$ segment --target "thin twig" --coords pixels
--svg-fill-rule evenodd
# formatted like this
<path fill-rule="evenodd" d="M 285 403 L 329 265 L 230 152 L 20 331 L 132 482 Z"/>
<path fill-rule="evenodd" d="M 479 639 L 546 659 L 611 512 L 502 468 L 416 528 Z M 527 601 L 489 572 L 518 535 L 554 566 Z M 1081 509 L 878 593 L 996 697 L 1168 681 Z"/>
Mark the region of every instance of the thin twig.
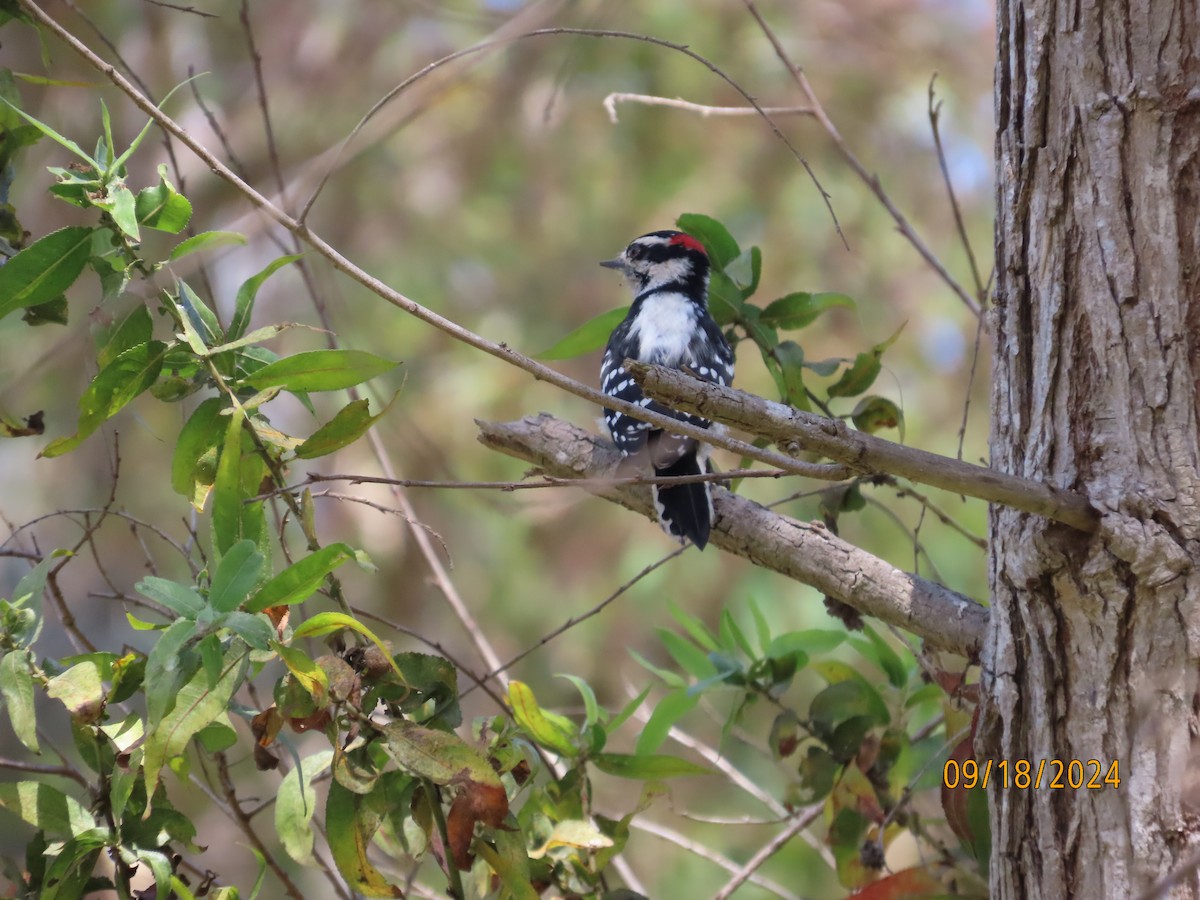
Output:
<path fill-rule="evenodd" d="M 935 101 L 934 85 L 938 73 L 934 73 L 930 81 L 928 91 L 928 113 L 937 156 L 959 237 L 967 257 L 981 311 L 986 309 L 988 300 L 985 286 L 980 274 L 973 248 L 968 234 L 954 187 L 941 138 L 939 124 L 940 113 L 943 105 L 942 101 Z"/>
<path fill-rule="evenodd" d="M 833 142 L 843 159 L 876 197 L 892 217 L 899 231 L 971 311 L 977 316 L 981 316 L 981 307 L 952 275 L 914 229 L 883 188 L 878 177 L 869 173 L 850 148 L 823 108 L 802 69 L 792 61 L 774 32 L 759 12 L 753 0 L 742 1 L 772 46 L 776 54 L 798 85 L 812 108 L 812 113 Z"/>
<path fill-rule="evenodd" d="M 761 478 L 778 479 L 793 473 L 775 470 L 749 469 L 738 469 L 729 471 L 680 476 L 653 476 L 639 475 L 601 479 L 580 479 L 562 478 L 541 474 L 539 481 L 474 481 L 395 479 L 369 475 L 307 473 L 305 482 L 276 488 L 260 494 L 245 502 L 254 502 L 270 498 L 284 492 L 296 492 L 304 489 L 308 484 L 338 481 L 346 481 L 352 484 L 380 484 L 406 488 L 432 489 L 493 490 L 507 493 L 525 490 L 568 487 L 585 488 L 637 485 L 679 485 L 720 482 L 736 479 L 750 479 Z"/>
<path fill-rule="evenodd" d="M 584 613 L 572 617 L 506 662 L 497 670 L 489 672 L 482 677 L 484 681 L 497 676 L 502 671 L 506 671 L 537 650 L 543 647 L 575 626 L 597 615 L 648 575 L 683 553 L 688 548 L 684 546 L 676 549 L 646 567 L 604 599 Z M 475 688 L 469 688 L 460 694 L 460 698 L 470 693 Z"/>
<path fill-rule="evenodd" d="M 791 446 L 823 455 L 868 474 L 888 474 L 1050 518 L 1089 534 L 1099 528 L 1099 515 L 1086 496 L 1075 491 L 1060 489 L 1044 482 L 983 467 L 900 444 L 849 428 L 844 422 L 812 414 L 735 389 L 698 380 L 683 371 L 626 360 L 624 367 L 645 393 L 674 410 L 697 413 L 707 418 L 764 437 L 786 449 Z"/>
<path fill-rule="evenodd" d="M 19 0 L 28 12 L 128 95 L 133 102 L 185 145 L 219 177 L 225 180 L 279 224 L 302 239 L 334 267 L 387 302 L 405 311 L 457 340 L 504 361 L 573 395 L 683 436 L 692 438 L 787 471 L 807 474 L 810 465 L 648 409 L 604 394 L 595 388 L 577 381 L 501 343 L 494 342 L 440 315 L 393 289 L 351 262 L 303 224 L 273 204 L 233 172 L 177 123 L 143 95 L 111 65 L 99 57 L 31 0 Z M 623 38 L 650 43 L 677 50 L 701 62 L 727 80 L 727 76 L 713 64 L 681 45 L 630 33 L 560 28 L 528 32 L 527 37 L 563 34 Z"/>
<path fill-rule="evenodd" d="M 83 775 L 68 765 L 54 765 L 33 763 L 4 757 L 0 757 L 0 769 L 4 769 L 35 774 L 68 778 L 86 789 L 91 788 L 91 782 Z"/>
<path fill-rule="evenodd" d="M 714 894 L 712 900 L 727 900 L 743 884 L 772 856 L 784 847 L 788 842 L 820 816 L 824 808 L 824 803 L 816 803 L 797 815 L 789 825 L 758 851 Z"/>
<path fill-rule="evenodd" d="M 596 38 L 612 38 L 648 43 L 684 54 L 707 68 L 734 89 L 757 113 L 766 123 L 777 139 L 781 141 L 804 168 L 822 198 L 840 239 L 849 247 L 832 205 L 830 195 L 824 188 L 806 159 L 786 136 L 769 114 L 747 90 L 714 63 L 684 45 L 643 34 L 602 29 L 556 27 L 539 29 L 515 35 L 495 37 L 447 55 L 429 64 L 391 90 L 373 106 L 348 135 L 333 162 L 331 169 L 336 166 L 342 152 L 354 137 L 377 112 L 406 89 L 442 66 L 467 56 L 520 40 L 553 35 L 571 35 Z M 298 223 L 304 223 L 310 209 L 328 179 L 328 173 L 321 181 L 298 217 Z M 32 0 L 20 0 L 33 6 Z"/>
<path fill-rule="evenodd" d="M 614 124 L 618 124 L 617 103 L 630 102 L 642 105 L 670 107 L 695 113 L 704 118 L 717 117 L 759 116 L 763 113 L 774 116 L 783 115 L 800 115 L 813 116 L 813 109 L 804 106 L 766 107 L 759 109 L 752 107 L 736 107 L 703 105 L 678 98 L 672 98 L 634 93 L 613 92 L 607 95 L 602 102 L 609 115 L 610 121 Z"/>
<path fill-rule="evenodd" d="M 643 817 L 632 819 L 631 827 L 663 839 L 695 855 L 712 863 L 734 875 L 741 871 L 742 866 L 725 856 L 667 826 L 649 820 Z M 783 885 L 754 871 L 747 878 L 751 883 L 785 900 L 801 900 L 800 896 L 794 893 Z"/>

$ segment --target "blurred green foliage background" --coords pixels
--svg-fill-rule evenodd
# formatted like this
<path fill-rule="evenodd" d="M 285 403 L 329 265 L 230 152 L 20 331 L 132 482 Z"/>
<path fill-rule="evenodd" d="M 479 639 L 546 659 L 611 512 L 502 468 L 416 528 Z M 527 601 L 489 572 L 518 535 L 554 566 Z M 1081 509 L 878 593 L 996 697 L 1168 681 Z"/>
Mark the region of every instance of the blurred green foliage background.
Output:
<path fill-rule="evenodd" d="M 612 123 L 602 103 L 612 91 L 651 94 L 719 106 L 744 105 L 728 84 L 680 52 L 617 38 L 552 35 L 516 41 L 449 64 L 400 94 L 350 144 L 308 218 L 311 229 L 396 289 L 478 333 L 534 354 L 589 318 L 628 301 L 622 283 L 596 265 L 644 231 L 668 227 L 682 211 L 705 213 L 725 221 L 742 245 L 763 247 L 762 303 L 794 290 L 835 291 L 855 297 L 859 311 L 835 310 L 799 336 L 809 359 L 853 355 L 905 326 L 874 389 L 903 406 L 906 443 L 954 456 L 967 395 L 977 321 L 919 257 L 813 119 L 792 114 L 776 118 L 827 190 L 849 247 L 843 246 L 816 185 L 762 120 L 624 103 Z M 433 60 L 494 36 L 556 26 L 617 29 L 682 43 L 711 60 L 766 107 L 798 105 L 804 100 L 743 5 L 736 2 L 442 2 L 259 0 L 248 5 L 285 189 L 279 201 L 293 210 L 308 197 L 341 141 L 380 97 Z M 845 140 L 960 282 L 971 282 L 932 144 L 927 90 L 935 72 L 948 165 L 985 279 L 991 262 L 993 21 L 987 0 L 766 1 L 761 10 L 804 71 Z M 513 656 L 570 616 L 581 614 L 673 547 L 654 525 L 576 489 L 517 492 L 422 490 L 410 494 L 421 521 L 438 534 L 455 585 L 502 657 Z M 520 479 L 524 467 L 476 444 L 474 419 L 504 420 L 542 411 L 594 426 L 600 411 L 447 338 L 310 260 L 311 276 L 343 345 L 404 360 L 391 383 L 374 384 L 380 404 L 399 389 L 399 398 L 377 429 L 401 478 L 466 480 Z M 198 0 L 199 15 L 144 0 L 45 4 L 105 57 L 123 62 L 158 99 L 192 72 L 204 108 L 184 89 L 165 108 L 263 193 L 278 195 L 239 4 Z M 523 660 L 511 673 L 536 687 L 543 705 L 575 704 L 578 696 L 558 671 L 586 677 L 609 707 L 619 707 L 648 677 L 625 651 L 666 659 L 654 628 L 669 626 L 671 602 L 711 622 L 725 606 L 741 621 L 752 596 L 778 628 L 833 627 L 816 592 L 725 555 L 691 550 L 645 579 L 611 607 Z M 119 431 L 122 508 L 187 540 L 188 506 L 166 488 L 172 441 L 187 410 L 143 398 L 71 457 L 38 460 L 42 438 L 0 443 L 0 510 L 6 532 L 55 511 L 96 507 L 107 497 Z M 346 573 L 350 601 L 413 629 L 477 671 L 483 669 L 400 518 L 358 503 L 319 499 L 321 533 L 365 548 L 382 569 L 377 576 Z M 91 304 L 92 284 L 74 288 L 70 326 L 31 330 L 13 315 L 0 324 L 0 410 L 12 418 L 45 409 L 48 438 L 71 432 L 87 368 L 89 333 L 125 311 Z M 26 110 L 81 142 L 98 132 L 98 93 L 109 105 L 121 145 L 144 125 L 144 116 L 64 46 L 9 27 L 3 65 L 82 86 L 19 85 Z M 921 572 L 977 599 L 987 597 L 984 554 L 915 504 L 885 489 L 867 492 L 885 504 L 841 520 L 842 536 L 913 571 L 913 528 L 921 524 Z M 208 254 L 178 274 L 206 287 L 227 315 L 237 285 L 285 250 L 270 222 L 178 146 L 179 187 L 195 204 L 194 229 L 235 229 L 250 235 L 250 245 Z M 139 644 L 113 599 L 155 564 L 168 576 L 180 561 L 147 536 L 143 553 L 128 530 L 110 525 L 96 540 L 110 584 L 83 559 L 63 573 L 73 612 L 99 645 Z M 683 784 L 650 814 L 730 854 L 760 845 L 764 833 L 681 821 L 678 810 L 730 818 L 760 812 L 745 800 Z M 655 837 L 632 841 L 629 858 L 661 897 L 700 896 L 718 882 L 712 866 Z M 33 236 L 76 221 L 77 210 L 48 199 L 46 165 L 66 165 L 65 152 L 46 140 L 26 153 L 11 199 Z M 290 267 L 268 282 L 258 300 L 260 321 L 318 322 L 302 280 Z M 807 896 L 839 891 L 809 850 L 797 849 L 767 871 Z M 986 459 L 988 346 L 984 335 L 962 453 L 971 461 Z M 78 517 L 57 516 L 24 532 L 16 545 L 48 550 L 76 539 Z M 930 492 L 936 503 L 979 536 L 986 530 L 984 505 Z M 381 474 L 365 443 L 322 463 L 320 471 Z M 742 354 L 736 385 L 771 397 L 774 387 L 759 359 Z M 148 141 L 131 165 L 130 185 L 149 185 L 166 151 Z M 743 492 L 765 503 L 819 485 L 776 481 L 743 484 Z M 576 378 L 595 383 L 598 354 L 558 364 Z M 787 779 L 760 763 L 750 777 L 779 797 Z M 721 718 L 698 713 L 689 726 L 716 746 Z M 281 346 L 292 350 L 322 347 L 322 336 L 294 329 Z M 340 484 L 332 490 L 393 505 L 384 489 Z M 27 567 L 19 559 L 0 559 L 0 586 L 11 586 Z M 280 427 L 308 432 L 316 423 L 296 404 Z M 798 519 L 819 517 L 817 497 L 784 505 Z M 492 710 L 478 691 L 470 700 L 476 711 Z M 69 653 L 49 635 L 43 651 Z M 738 741 L 722 748 L 738 763 Z"/>

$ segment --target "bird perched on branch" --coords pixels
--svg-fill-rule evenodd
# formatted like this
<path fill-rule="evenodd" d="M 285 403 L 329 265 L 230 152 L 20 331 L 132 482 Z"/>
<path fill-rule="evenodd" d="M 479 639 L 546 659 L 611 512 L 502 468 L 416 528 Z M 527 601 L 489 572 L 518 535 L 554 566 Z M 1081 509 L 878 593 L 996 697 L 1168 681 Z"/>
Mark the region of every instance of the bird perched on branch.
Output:
<path fill-rule="evenodd" d="M 649 233 L 635 239 L 616 258 L 600 264 L 621 271 L 634 296 L 631 311 L 611 335 L 601 364 L 601 389 L 605 394 L 707 429 L 713 424 L 708 420 L 668 408 L 643 395 L 641 388 L 621 366 L 626 359 L 685 370 L 696 377 L 722 385 L 731 385 L 735 368 L 732 349 L 708 310 L 709 259 L 702 243 L 688 234 L 670 230 Z M 604 418 L 617 446 L 625 456 L 646 455 L 656 476 L 698 475 L 711 469 L 707 459 L 711 448 L 690 437 L 675 435 L 607 407 Z M 666 532 L 682 542 L 687 538 L 702 550 L 709 540 L 712 518 L 711 483 L 694 483 L 671 486 L 651 486 L 660 522 Z"/>

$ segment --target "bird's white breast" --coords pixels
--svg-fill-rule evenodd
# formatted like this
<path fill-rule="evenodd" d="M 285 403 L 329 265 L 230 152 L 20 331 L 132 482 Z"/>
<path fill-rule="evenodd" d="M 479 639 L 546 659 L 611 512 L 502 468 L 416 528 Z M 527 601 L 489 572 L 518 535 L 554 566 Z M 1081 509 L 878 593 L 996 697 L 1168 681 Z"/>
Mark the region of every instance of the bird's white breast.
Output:
<path fill-rule="evenodd" d="M 679 365 L 687 355 L 689 345 L 694 337 L 697 314 L 696 306 L 682 294 L 663 292 L 646 297 L 630 328 L 630 336 L 638 340 L 641 360 L 669 365 Z"/>

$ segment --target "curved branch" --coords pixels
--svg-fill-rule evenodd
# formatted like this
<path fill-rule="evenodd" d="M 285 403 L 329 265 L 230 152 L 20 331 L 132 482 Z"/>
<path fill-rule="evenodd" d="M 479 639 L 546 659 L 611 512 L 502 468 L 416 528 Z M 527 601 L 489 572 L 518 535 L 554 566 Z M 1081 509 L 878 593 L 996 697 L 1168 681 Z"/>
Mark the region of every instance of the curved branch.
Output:
<path fill-rule="evenodd" d="M 714 492 L 715 519 L 711 542 L 722 549 L 809 585 L 865 613 L 908 630 L 937 647 L 973 658 L 979 651 L 988 616 L 987 609 L 968 597 L 900 570 L 885 561 L 833 535 L 823 525 L 804 523 L 775 513 L 750 500 L 717 487 Z M 621 458 L 613 446 L 597 436 L 546 414 L 507 423 L 478 422 L 481 442 L 492 449 L 534 463 L 553 476 L 589 478 L 588 491 L 652 518 L 654 514 L 649 493 L 643 485 L 596 486 L 596 478 L 614 470 Z"/>
<path fill-rule="evenodd" d="M 843 421 L 810 414 L 745 392 L 700 381 L 680 371 L 626 360 L 624 366 L 646 393 L 673 409 L 693 413 L 765 437 L 788 449 L 790 445 L 828 457 L 865 474 L 885 473 L 1053 519 L 1087 533 L 1096 532 L 1100 516 L 1085 496 L 1041 482 L 902 445 L 849 428 Z"/>

